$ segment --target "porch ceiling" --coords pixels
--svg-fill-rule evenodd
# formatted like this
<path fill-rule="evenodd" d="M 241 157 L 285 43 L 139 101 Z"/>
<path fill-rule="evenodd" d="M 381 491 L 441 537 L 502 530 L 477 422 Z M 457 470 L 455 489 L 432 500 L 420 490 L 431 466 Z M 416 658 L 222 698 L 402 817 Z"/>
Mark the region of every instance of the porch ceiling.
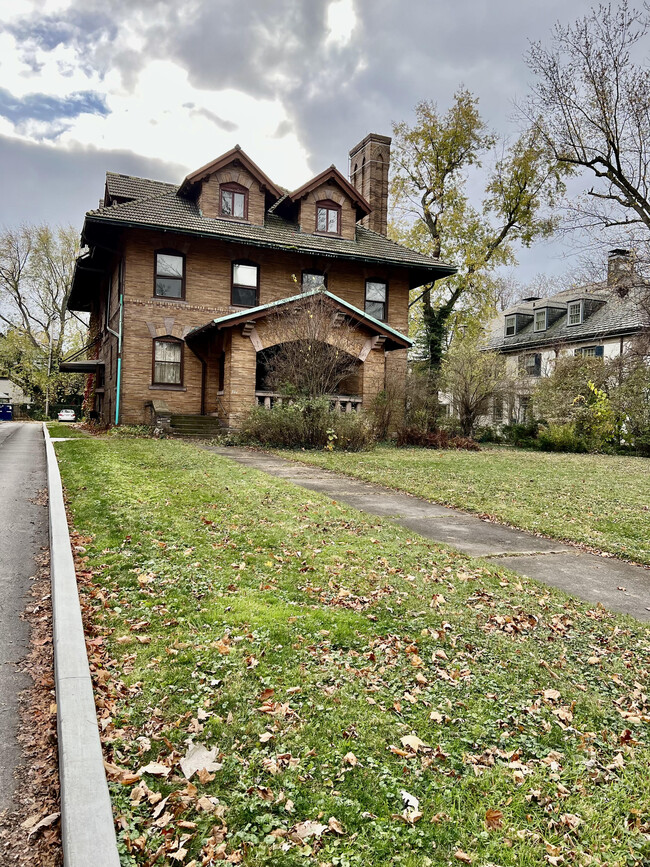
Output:
<path fill-rule="evenodd" d="M 386 350 L 410 348 L 413 342 L 410 338 L 328 291 L 320 290 L 313 290 L 252 308 L 213 319 L 204 325 L 194 329 L 186 335 L 185 340 L 189 342 L 212 331 L 226 330 L 233 327 L 265 318 L 284 306 L 298 303 L 311 296 L 320 295 L 327 296 L 342 313 L 365 328 L 371 334 L 384 337 Z"/>

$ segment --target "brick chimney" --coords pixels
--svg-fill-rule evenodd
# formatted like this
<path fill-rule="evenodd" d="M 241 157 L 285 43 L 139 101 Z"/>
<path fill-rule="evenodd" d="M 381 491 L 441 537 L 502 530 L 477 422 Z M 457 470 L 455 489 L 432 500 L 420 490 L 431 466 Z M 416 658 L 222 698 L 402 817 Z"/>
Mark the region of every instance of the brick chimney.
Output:
<path fill-rule="evenodd" d="M 351 183 L 367 200 L 371 208 L 371 213 L 361 221 L 361 225 L 381 234 L 387 235 L 388 178 L 389 170 L 391 137 L 370 133 L 349 152 L 349 174 Z"/>
<path fill-rule="evenodd" d="M 609 252 L 608 259 L 607 284 L 609 288 L 615 288 L 619 291 L 627 292 L 631 286 L 633 281 L 635 272 L 634 265 L 634 256 L 633 252 L 623 249 L 614 249 Z"/>

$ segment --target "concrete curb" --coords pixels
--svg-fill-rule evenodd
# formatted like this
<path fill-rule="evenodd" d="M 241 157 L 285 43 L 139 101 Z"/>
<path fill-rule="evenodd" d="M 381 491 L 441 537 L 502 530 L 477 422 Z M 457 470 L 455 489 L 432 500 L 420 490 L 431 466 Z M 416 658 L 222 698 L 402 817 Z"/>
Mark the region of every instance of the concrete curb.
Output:
<path fill-rule="evenodd" d="M 54 650 L 60 784 L 61 788 L 61 832 L 65 867 L 119 867 L 119 860 L 110 798 L 105 774 L 91 679 L 88 663 L 76 579 L 58 464 L 47 426 L 43 424 L 47 463 Z"/>

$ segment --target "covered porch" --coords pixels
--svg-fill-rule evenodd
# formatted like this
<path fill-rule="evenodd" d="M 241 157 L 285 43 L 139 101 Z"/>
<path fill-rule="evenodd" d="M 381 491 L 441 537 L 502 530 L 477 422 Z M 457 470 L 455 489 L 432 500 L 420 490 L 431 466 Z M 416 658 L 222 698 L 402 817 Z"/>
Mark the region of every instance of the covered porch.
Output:
<path fill-rule="evenodd" d="M 329 292 L 316 290 L 217 318 L 188 333 L 184 339 L 188 347 L 202 362 L 201 413 L 219 418 L 225 428 L 238 429 L 246 413 L 256 406 L 269 409 L 279 402 L 291 399 L 291 391 L 282 387 L 282 365 L 304 373 L 300 393 L 327 395 L 334 410 L 345 412 L 356 412 L 369 403 L 385 388 L 387 353 L 397 353 L 406 370 L 406 350 L 412 345 L 409 338 Z M 301 319 L 310 322 L 308 306 L 317 303 L 320 316 L 325 311 L 327 319 L 317 327 L 304 325 Z M 312 329 L 304 334 L 305 327 Z"/>

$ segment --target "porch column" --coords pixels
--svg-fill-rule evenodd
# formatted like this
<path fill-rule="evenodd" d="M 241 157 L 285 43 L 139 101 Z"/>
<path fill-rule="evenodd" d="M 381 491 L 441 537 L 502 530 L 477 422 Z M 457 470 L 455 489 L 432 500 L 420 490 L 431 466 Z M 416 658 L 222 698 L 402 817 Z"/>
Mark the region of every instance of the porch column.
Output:
<path fill-rule="evenodd" d="M 256 405 L 255 390 L 256 368 L 256 352 L 249 336 L 244 337 L 239 330 L 232 329 L 231 334 L 230 348 L 226 358 L 228 374 L 225 388 L 228 399 L 228 425 L 233 428 L 239 428 L 246 413 Z"/>

